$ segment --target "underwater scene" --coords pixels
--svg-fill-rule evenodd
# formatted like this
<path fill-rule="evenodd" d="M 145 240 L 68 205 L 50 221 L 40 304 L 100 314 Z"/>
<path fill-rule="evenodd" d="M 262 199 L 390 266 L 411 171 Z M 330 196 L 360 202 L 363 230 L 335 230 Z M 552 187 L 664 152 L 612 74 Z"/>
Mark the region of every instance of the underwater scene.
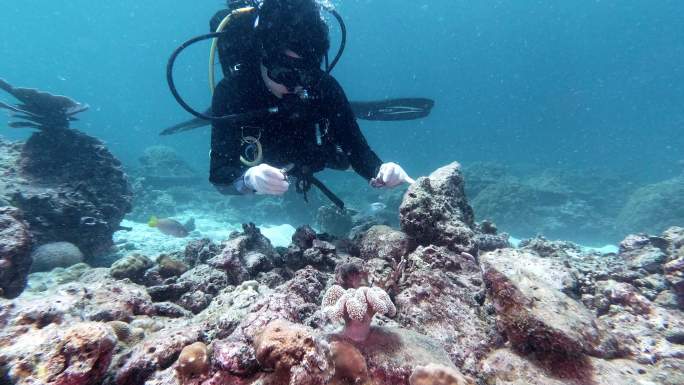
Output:
<path fill-rule="evenodd" d="M 29 0 L 7 2 L 0 13 L 0 361 L 0 385 L 563 385 L 684 385 L 684 59 L 684 2 L 632 0 L 571 1 L 355 0 L 67 1 Z"/>

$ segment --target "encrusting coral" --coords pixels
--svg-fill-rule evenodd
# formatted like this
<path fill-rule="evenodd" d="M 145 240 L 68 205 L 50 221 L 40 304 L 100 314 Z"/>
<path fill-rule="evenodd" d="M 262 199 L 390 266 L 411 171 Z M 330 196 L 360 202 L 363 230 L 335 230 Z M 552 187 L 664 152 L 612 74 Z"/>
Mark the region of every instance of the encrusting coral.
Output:
<path fill-rule="evenodd" d="M 417 367 L 413 372 L 409 380 L 410 385 L 469 385 L 473 384 L 472 380 L 465 378 L 458 370 L 437 364 L 429 364 L 429 365 Z"/>
<path fill-rule="evenodd" d="M 343 341 L 333 341 L 331 344 L 331 352 L 335 366 L 335 376 L 333 380 L 333 384 L 340 384 L 350 382 L 354 384 L 365 384 L 368 378 L 368 370 L 365 359 L 361 352 L 350 343 Z"/>
<path fill-rule="evenodd" d="M 179 376 L 183 378 L 188 378 L 203 374 L 207 372 L 209 368 L 209 354 L 207 346 L 202 342 L 195 342 L 183 348 L 178 359 L 176 369 Z"/>
<path fill-rule="evenodd" d="M 360 342 L 366 339 L 370 330 L 370 325 L 375 312 L 392 317 L 396 314 L 396 308 L 389 296 L 384 290 L 376 287 L 361 287 L 357 289 L 349 289 L 345 290 L 341 286 L 333 285 L 326 293 L 322 302 L 322 306 L 325 313 L 331 320 L 344 320 L 346 324 L 342 334 L 354 341 Z"/>
<path fill-rule="evenodd" d="M 294 385 L 302 384 L 319 385 L 327 384 L 333 376 L 334 368 L 331 364 L 330 349 L 328 343 L 317 338 L 313 330 L 305 326 L 293 323 L 283 319 L 276 319 L 268 324 L 260 334 L 258 334 L 254 342 L 257 362 L 265 369 L 273 372 L 266 376 L 265 383 L 275 385 L 287 384 Z"/>

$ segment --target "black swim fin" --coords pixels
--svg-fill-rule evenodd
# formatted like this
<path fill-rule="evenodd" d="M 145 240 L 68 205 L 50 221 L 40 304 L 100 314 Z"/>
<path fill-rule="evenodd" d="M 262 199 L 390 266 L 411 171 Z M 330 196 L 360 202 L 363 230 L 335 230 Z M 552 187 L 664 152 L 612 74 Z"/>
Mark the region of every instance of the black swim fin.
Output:
<path fill-rule="evenodd" d="M 160 132 L 160 135 L 170 135 L 181 132 L 192 130 L 201 127 L 206 126 L 210 124 L 210 122 L 206 120 L 198 118 L 194 118 L 189 120 L 176 124 L 167 128 Z M 207 109 L 204 113 L 211 116 L 211 109 Z"/>
<path fill-rule="evenodd" d="M 377 121 L 392 121 L 411 120 L 423 118 L 429 115 L 434 105 L 434 100 L 423 98 L 399 98 L 397 99 L 390 99 L 378 101 L 354 102 L 350 103 L 355 116 L 359 119 Z"/>
<path fill-rule="evenodd" d="M 392 121 L 411 120 L 423 118 L 429 115 L 434 105 L 434 100 L 423 98 L 398 98 L 375 101 L 357 102 L 354 101 L 350 102 L 352 110 L 358 119 L 377 121 Z M 205 119 L 195 118 L 177 124 L 167 128 L 160 132 L 160 135 L 168 135 L 191 130 L 211 124 Z M 211 115 L 211 111 L 209 108 L 204 114 Z"/>

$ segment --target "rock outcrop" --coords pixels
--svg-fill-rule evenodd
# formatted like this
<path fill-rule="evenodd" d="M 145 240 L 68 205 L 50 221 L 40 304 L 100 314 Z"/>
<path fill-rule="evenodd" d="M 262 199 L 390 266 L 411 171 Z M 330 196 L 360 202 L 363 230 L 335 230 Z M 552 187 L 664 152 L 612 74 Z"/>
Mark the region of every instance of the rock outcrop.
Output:
<path fill-rule="evenodd" d="M 474 240 L 474 213 L 465 196 L 463 175 L 459 164 L 455 162 L 435 171 L 428 177 L 419 178 L 408 190 L 400 207 L 400 220 L 402 230 L 422 245 L 431 244 L 439 246 L 445 246 L 450 249 L 459 252 L 463 251 L 473 253 L 477 252 Z"/>
<path fill-rule="evenodd" d="M 65 129 L 53 131 L 49 130 L 34 133 L 23 146 L 20 157 L 16 160 L 18 177 L 29 183 L 9 189 L 5 192 L 15 206 L 23 211 L 37 244 L 66 241 L 75 244 L 88 259 L 105 252 L 112 244 L 112 234 L 119 229 L 119 225 L 125 214 L 131 210 L 132 190 L 118 160 L 109 152 L 102 142 L 76 130 Z"/>
<path fill-rule="evenodd" d="M 0 207 L 0 297 L 9 298 L 17 297 L 24 289 L 32 262 L 31 253 L 32 239 L 28 225 L 22 218 L 20 211 L 15 208 L 9 207 Z"/>

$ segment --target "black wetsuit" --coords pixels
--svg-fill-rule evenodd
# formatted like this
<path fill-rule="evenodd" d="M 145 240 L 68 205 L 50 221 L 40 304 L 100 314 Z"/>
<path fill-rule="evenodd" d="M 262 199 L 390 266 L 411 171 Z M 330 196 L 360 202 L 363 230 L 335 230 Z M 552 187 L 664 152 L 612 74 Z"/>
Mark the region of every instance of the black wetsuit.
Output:
<path fill-rule="evenodd" d="M 382 162 L 368 145 L 360 129 L 342 88 L 332 76 L 324 75 L 316 90 L 312 90 L 314 98 L 298 118 L 290 114 L 275 114 L 249 122 L 233 123 L 222 121 L 214 122 L 212 126 L 210 168 L 210 181 L 224 194 L 245 193 L 245 189 L 239 189 L 239 182 L 249 166 L 242 164 L 240 158 L 248 149 L 242 138 L 249 136 L 258 138 L 263 148 L 263 163 L 280 168 L 293 163 L 297 169 L 308 168 L 314 173 L 327 167 L 346 168 L 350 165 L 356 172 L 367 180 L 375 177 Z M 241 71 L 241 75 L 225 77 L 216 87 L 212 102 L 212 113 L 219 116 L 252 111 L 275 106 L 281 103 L 266 87 L 257 69 Z M 341 158 L 347 159 L 346 166 Z"/>

